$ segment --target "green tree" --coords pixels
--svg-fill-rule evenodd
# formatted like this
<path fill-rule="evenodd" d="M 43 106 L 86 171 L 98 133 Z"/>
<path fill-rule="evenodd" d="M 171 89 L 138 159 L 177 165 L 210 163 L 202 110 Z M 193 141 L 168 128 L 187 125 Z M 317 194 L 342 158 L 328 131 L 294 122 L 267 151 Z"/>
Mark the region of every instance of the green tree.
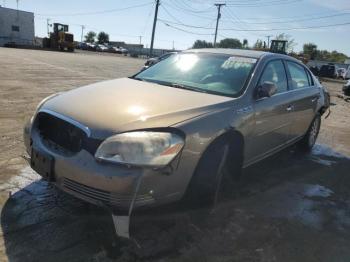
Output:
<path fill-rule="evenodd" d="M 243 41 L 243 48 L 247 49 L 249 46 L 248 45 L 248 41 L 249 40 L 245 39 Z"/>
<path fill-rule="evenodd" d="M 263 41 L 261 39 L 257 39 L 257 40 L 254 45 L 253 48 L 256 49 L 262 49 L 263 47 Z"/>
<path fill-rule="evenodd" d="M 237 49 L 242 48 L 243 45 L 242 44 L 240 41 L 240 40 L 232 38 L 226 38 L 222 40 L 221 40 L 218 45 L 219 48 L 230 48 Z"/>
<path fill-rule="evenodd" d="M 204 40 L 196 40 L 193 45 L 193 48 L 213 48 L 213 44 L 210 42 L 208 42 Z"/>
<path fill-rule="evenodd" d="M 274 38 L 277 40 L 285 40 L 287 41 L 287 45 L 286 49 L 287 53 L 292 52 L 293 52 L 294 47 L 298 44 L 296 43 L 294 38 L 292 38 L 292 36 L 288 34 L 282 33 L 278 35 Z"/>
<path fill-rule="evenodd" d="M 102 31 L 102 32 L 99 33 L 97 37 L 98 43 L 100 44 L 109 43 L 109 35 L 106 33 Z"/>
<path fill-rule="evenodd" d="M 89 31 L 85 36 L 85 42 L 90 43 L 94 43 L 95 41 L 96 33 L 92 31 Z"/>
<path fill-rule="evenodd" d="M 303 45 L 303 54 L 308 56 L 310 59 L 314 60 L 316 57 L 318 52 L 317 47 L 317 45 L 312 43 L 307 43 Z"/>
<path fill-rule="evenodd" d="M 347 58 L 347 56 L 345 54 L 334 51 L 330 52 L 326 50 L 317 50 L 317 54 L 315 58 L 315 59 L 330 62 L 335 62 L 344 63 L 344 62 Z"/>

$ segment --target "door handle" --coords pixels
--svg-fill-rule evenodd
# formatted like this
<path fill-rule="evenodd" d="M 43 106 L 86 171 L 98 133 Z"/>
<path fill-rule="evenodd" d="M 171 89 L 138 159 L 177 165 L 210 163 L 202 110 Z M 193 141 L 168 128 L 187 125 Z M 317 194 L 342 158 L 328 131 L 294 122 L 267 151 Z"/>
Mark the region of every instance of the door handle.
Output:
<path fill-rule="evenodd" d="M 290 112 L 291 111 L 295 108 L 294 107 L 293 105 L 289 105 L 286 109 L 286 111 Z"/>

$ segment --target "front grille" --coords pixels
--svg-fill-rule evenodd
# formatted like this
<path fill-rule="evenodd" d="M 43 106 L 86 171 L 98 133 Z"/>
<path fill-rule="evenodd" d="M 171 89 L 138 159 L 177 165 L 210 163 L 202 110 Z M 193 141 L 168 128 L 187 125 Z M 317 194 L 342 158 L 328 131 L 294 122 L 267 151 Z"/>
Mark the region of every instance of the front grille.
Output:
<path fill-rule="evenodd" d="M 37 117 L 36 122 L 36 127 L 38 130 L 43 141 L 48 146 L 57 150 L 63 151 L 67 153 L 75 153 L 79 152 L 82 148 L 83 143 L 86 138 L 86 133 L 82 130 L 76 126 L 68 122 L 50 114 L 44 112 L 40 112 Z"/>
<path fill-rule="evenodd" d="M 77 182 L 67 178 L 64 178 L 62 184 L 64 190 L 72 192 L 81 196 L 103 204 L 107 206 L 115 206 L 128 207 L 131 203 L 133 195 L 126 195 L 118 194 L 103 190 L 94 188 Z M 146 204 L 154 201 L 154 198 L 150 195 L 136 195 L 135 206 L 142 206 Z"/>

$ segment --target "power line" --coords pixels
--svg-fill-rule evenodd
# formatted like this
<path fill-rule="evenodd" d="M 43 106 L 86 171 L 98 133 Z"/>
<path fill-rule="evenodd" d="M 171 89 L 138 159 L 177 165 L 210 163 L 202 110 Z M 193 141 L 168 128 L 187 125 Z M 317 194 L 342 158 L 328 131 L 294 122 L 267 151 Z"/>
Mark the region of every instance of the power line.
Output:
<path fill-rule="evenodd" d="M 345 22 L 343 23 L 338 23 L 325 25 L 313 26 L 298 27 L 284 28 L 279 28 L 259 29 L 244 29 L 226 28 L 222 28 L 219 30 L 230 31 L 242 31 L 240 32 L 249 31 L 253 32 L 256 31 L 281 31 L 286 30 L 284 31 L 293 30 L 309 29 L 313 28 L 315 29 L 320 28 L 333 27 L 338 26 L 349 25 L 350 23 L 350 22 Z M 211 27 L 207 27 L 195 26 L 182 23 L 178 23 L 170 21 L 164 20 L 160 20 L 164 23 L 173 24 L 191 28 L 204 29 L 208 30 L 212 30 L 215 29 Z"/>
<path fill-rule="evenodd" d="M 238 27 L 236 24 L 237 28 L 242 29 L 245 31 L 246 29 L 250 29 L 250 27 L 245 23 L 238 18 L 233 12 L 233 11 L 230 10 L 230 8 L 226 8 L 225 10 L 229 16 L 233 19 L 232 22 L 234 23 L 235 21 L 239 23 L 241 26 L 242 27 Z M 251 35 L 253 35 L 259 37 L 261 36 L 255 33 L 249 32 L 245 32 Z"/>
<path fill-rule="evenodd" d="M 298 18 L 311 17 L 323 15 L 329 15 L 335 13 L 335 14 L 339 14 L 339 11 L 335 11 L 331 12 L 328 11 L 326 12 L 308 13 L 306 14 L 294 16 L 273 17 L 245 17 L 241 19 L 245 21 L 254 20 L 268 20 L 285 19 L 293 19 Z M 341 11 L 350 11 L 350 9 L 344 9 Z"/>
<path fill-rule="evenodd" d="M 260 7 L 273 6 L 280 5 L 293 4 L 301 1 L 303 0 L 289 0 L 291 1 L 285 0 L 277 0 L 275 1 L 266 2 L 260 3 L 245 3 L 239 2 L 241 3 L 235 2 L 236 3 L 230 2 L 226 2 L 227 6 L 238 7 Z"/>
<path fill-rule="evenodd" d="M 179 8 L 185 11 L 187 11 L 193 13 L 212 13 L 213 11 L 214 10 L 212 6 L 204 10 L 199 10 L 195 9 L 191 6 L 185 1 L 183 0 L 178 1 L 180 2 L 173 1 L 174 6 L 175 5 Z M 181 2 L 182 4 L 182 5 L 180 4 Z"/>
<path fill-rule="evenodd" d="M 131 9 L 140 7 L 147 6 L 151 4 L 153 4 L 153 2 L 149 2 L 147 3 L 136 5 L 130 6 L 122 8 L 112 9 L 105 10 L 101 11 L 91 12 L 78 13 L 66 14 L 37 14 L 35 15 L 42 16 L 80 16 L 93 15 L 109 13 L 122 11 Z"/>
<path fill-rule="evenodd" d="M 172 9 L 178 11 L 176 12 L 181 12 L 181 14 L 187 13 L 188 14 L 192 17 L 194 16 L 195 17 L 202 18 L 200 19 L 212 20 L 212 17 L 211 17 L 200 15 L 196 13 L 194 13 L 186 9 L 180 8 L 179 7 L 174 5 L 174 2 L 171 2 L 171 5 L 168 1 L 167 3 L 162 3 L 163 5 L 167 5 L 166 6 L 171 8 Z"/>
<path fill-rule="evenodd" d="M 186 30 L 172 25 L 168 23 L 163 20 L 158 19 L 160 20 L 159 21 L 163 23 L 165 25 L 169 27 L 177 30 L 183 32 L 188 33 L 194 35 L 211 36 L 214 34 L 203 33 L 199 33 L 191 31 Z"/>
<path fill-rule="evenodd" d="M 286 21 L 282 21 L 264 22 L 246 22 L 244 23 L 253 25 L 265 24 L 282 24 L 294 22 L 298 22 L 307 21 L 323 19 L 328 18 L 342 16 L 346 15 L 350 15 L 350 13 L 339 13 L 341 14 L 325 15 L 327 16 L 312 17 L 300 19 L 290 20 Z"/>

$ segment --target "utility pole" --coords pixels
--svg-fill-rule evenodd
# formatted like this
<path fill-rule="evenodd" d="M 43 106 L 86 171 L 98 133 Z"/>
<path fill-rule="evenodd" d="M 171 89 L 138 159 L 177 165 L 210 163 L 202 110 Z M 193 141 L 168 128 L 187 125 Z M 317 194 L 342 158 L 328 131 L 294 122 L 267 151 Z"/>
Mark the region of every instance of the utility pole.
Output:
<path fill-rule="evenodd" d="M 227 5 L 222 3 L 218 3 L 214 5 L 217 6 L 218 10 L 216 25 L 215 34 L 213 47 L 217 46 L 216 45 L 217 34 L 219 21 L 221 17 L 221 7 Z"/>
<path fill-rule="evenodd" d="M 49 26 L 50 28 L 50 22 L 49 24 L 50 20 L 51 19 L 47 18 L 47 33 L 49 38 L 50 36 L 50 31 Z"/>
<path fill-rule="evenodd" d="M 273 35 L 268 35 L 266 36 L 268 40 L 268 44 L 267 47 L 270 48 L 270 39 L 272 36 Z"/>
<path fill-rule="evenodd" d="M 141 46 L 142 42 L 142 36 L 139 36 L 139 41 L 140 39 L 139 43 Z"/>
<path fill-rule="evenodd" d="M 156 26 L 158 13 L 158 9 L 160 4 L 160 0 L 156 0 L 155 12 L 153 25 L 152 34 L 150 50 L 150 57 L 152 56 L 153 52 L 154 39 Z"/>
<path fill-rule="evenodd" d="M 175 50 L 175 43 L 173 39 L 172 44 L 172 50 Z"/>
<path fill-rule="evenodd" d="M 81 25 L 81 30 L 82 28 L 81 33 L 81 42 L 83 42 L 83 38 L 85 26 L 83 25 Z"/>

